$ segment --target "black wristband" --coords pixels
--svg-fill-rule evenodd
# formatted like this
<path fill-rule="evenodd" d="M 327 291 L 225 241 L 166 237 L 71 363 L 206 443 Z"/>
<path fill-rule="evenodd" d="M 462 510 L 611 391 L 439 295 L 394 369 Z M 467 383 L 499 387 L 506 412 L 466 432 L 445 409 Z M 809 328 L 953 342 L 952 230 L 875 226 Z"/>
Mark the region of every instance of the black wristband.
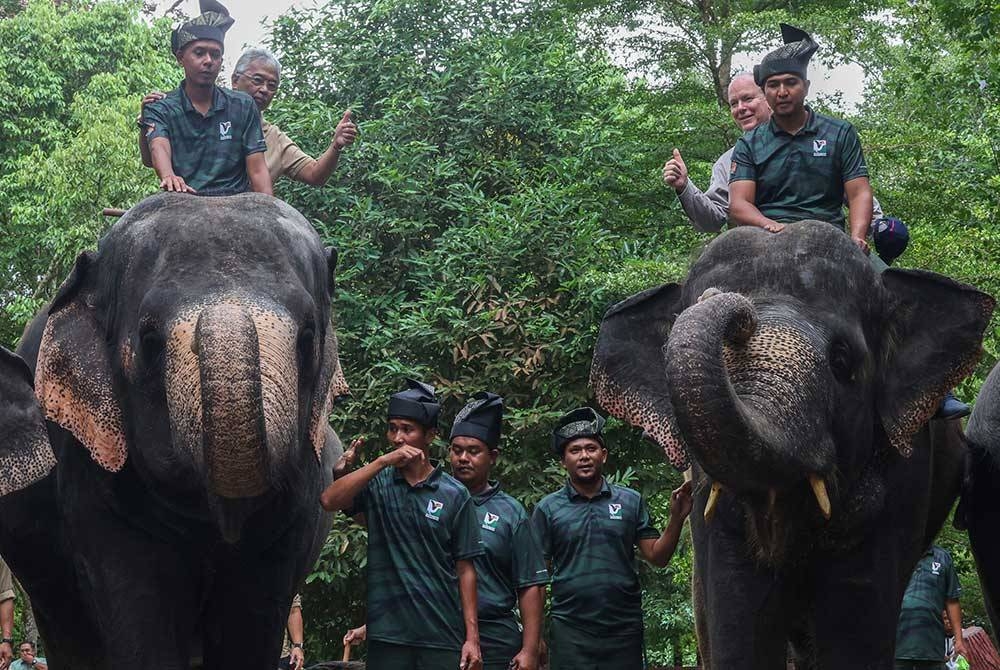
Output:
<path fill-rule="evenodd" d="M 11 638 L 4 638 L 0 639 L 0 644 L 5 643 L 12 645 L 13 645 L 14 640 Z"/>
<path fill-rule="evenodd" d="M 291 648 L 294 648 L 303 649 L 303 644 L 301 643 L 292 642 L 290 645 Z"/>

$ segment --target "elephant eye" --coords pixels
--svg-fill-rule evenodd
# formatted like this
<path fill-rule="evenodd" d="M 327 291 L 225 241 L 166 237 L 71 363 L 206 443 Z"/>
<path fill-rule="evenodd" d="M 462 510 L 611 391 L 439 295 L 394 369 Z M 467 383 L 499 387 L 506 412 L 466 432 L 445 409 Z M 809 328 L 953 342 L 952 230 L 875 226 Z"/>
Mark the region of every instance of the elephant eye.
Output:
<path fill-rule="evenodd" d="M 300 368 L 307 369 L 313 364 L 313 355 L 314 349 L 315 331 L 313 325 L 306 325 L 301 330 L 298 337 L 297 346 Z"/>
<path fill-rule="evenodd" d="M 153 324 L 148 323 L 142 325 L 139 335 L 140 341 L 140 353 L 143 364 L 146 368 L 151 368 L 157 365 L 163 353 L 165 347 L 165 343 L 162 336 Z"/>
<path fill-rule="evenodd" d="M 854 357 L 851 348 L 844 340 L 838 339 L 831 344 L 828 356 L 829 365 L 834 376 L 841 383 L 850 383 L 854 381 Z"/>

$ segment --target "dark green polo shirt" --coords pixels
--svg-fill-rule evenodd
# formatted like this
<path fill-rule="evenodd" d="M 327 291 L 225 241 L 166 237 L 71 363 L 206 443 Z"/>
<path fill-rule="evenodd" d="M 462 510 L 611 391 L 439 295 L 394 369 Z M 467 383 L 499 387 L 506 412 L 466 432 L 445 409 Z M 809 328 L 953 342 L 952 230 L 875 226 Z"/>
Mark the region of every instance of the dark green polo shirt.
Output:
<path fill-rule="evenodd" d="M 640 494 L 634 490 L 610 484 L 605 480 L 600 493 L 590 500 L 578 493 L 569 482 L 560 490 L 545 497 L 534 510 L 532 524 L 552 567 L 551 617 L 594 635 L 641 633 L 643 628 L 640 587 L 635 562 L 635 546 L 640 539 L 659 537 L 659 532 L 653 527 L 648 510 Z"/>
<path fill-rule="evenodd" d="M 756 181 L 755 205 L 764 216 L 783 223 L 812 219 L 829 222 L 843 228 L 845 223 L 844 208 L 845 182 L 860 177 L 868 177 L 868 172 L 858 135 L 849 122 L 815 113 L 807 108 L 809 115 L 806 124 L 796 135 L 790 135 L 779 127 L 773 119 L 744 134 L 737 142 L 733 154 L 729 183 L 745 180 Z"/>
<path fill-rule="evenodd" d="M 943 661 L 945 636 L 942 617 L 947 601 L 959 599 L 961 592 L 960 584 L 950 554 L 939 546 L 932 546 L 917 564 L 903 597 L 901 614 L 898 622 L 895 658 L 902 660 L 914 660 Z"/>
<path fill-rule="evenodd" d="M 246 168 L 246 156 L 265 151 L 266 147 L 261 128 L 260 114 L 252 98 L 243 92 L 214 87 L 212 105 L 207 115 L 203 115 L 195 109 L 185 92 L 183 81 L 178 88 L 168 93 L 166 97 L 145 107 L 141 123 L 145 125 L 147 141 L 162 136 L 170 141 L 173 171 L 200 194 L 243 192 L 249 190 L 250 184 Z"/>
<path fill-rule="evenodd" d="M 465 486 L 446 473 L 438 465 L 426 480 L 411 487 L 397 468 L 386 468 L 373 478 L 356 498 L 350 514 L 365 513 L 368 530 L 367 568 L 367 635 L 369 639 L 409 646 L 460 650 L 465 640 L 465 627 L 461 607 L 455 563 L 459 560 L 475 558 L 483 554 L 475 507 Z"/>
<path fill-rule="evenodd" d="M 477 575 L 478 610 L 481 648 L 484 659 L 491 662 L 505 656 L 507 662 L 520 651 L 522 644 L 521 630 L 515 612 L 518 590 L 548 582 L 548 571 L 540 543 L 533 533 L 529 518 L 523 506 L 515 499 L 502 491 L 498 483 L 492 483 L 489 489 L 473 497 L 475 511 L 485 554 L 475 559 Z"/>

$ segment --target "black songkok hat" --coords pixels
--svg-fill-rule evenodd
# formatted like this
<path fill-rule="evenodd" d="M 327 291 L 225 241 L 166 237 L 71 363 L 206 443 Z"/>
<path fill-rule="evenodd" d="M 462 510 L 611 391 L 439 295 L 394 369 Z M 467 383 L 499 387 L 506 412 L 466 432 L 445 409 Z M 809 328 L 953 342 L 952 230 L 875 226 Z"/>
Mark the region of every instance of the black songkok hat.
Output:
<path fill-rule="evenodd" d="M 388 418 L 396 418 L 409 419 L 415 421 L 426 428 L 436 428 L 440 407 L 436 397 L 434 386 L 409 378 L 406 381 L 408 388 L 390 396 L 388 408 Z"/>
<path fill-rule="evenodd" d="M 590 407 L 582 407 L 573 410 L 560 418 L 558 423 L 552 434 L 552 451 L 561 458 L 565 444 L 577 438 L 588 437 L 594 438 L 604 446 L 602 430 L 606 420 Z"/>
<path fill-rule="evenodd" d="M 500 438 L 503 413 L 503 398 L 493 393 L 482 391 L 475 394 L 472 399 L 459 413 L 456 417 L 452 427 L 450 439 L 457 437 L 470 437 L 478 439 L 485 443 L 490 449 L 498 448 Z"/>
<path fill-rule="evenodd" d="M 224 6 L 215 0 L 200 0 L 201 15 L 196 17 L 174 29 L 171 35 L 171 48 L 173 53 L 178 52 L 190 42 L 201 39 L 213 40 L 223 45 L 225 34 L 235 21 Z"/>
<path fill-rule="evenodd" d="M 780 27 L 785 44 L 765 55 L 760 64 L 754 66 L 754 77 L 756 85 L 763 87 L 765 81 L 773 75 L 790 73 L 806 79 L 806 73 L 809 60 L 819 47 L 809 34 L 800 29 L 790 25 L 782 23 Z"/>

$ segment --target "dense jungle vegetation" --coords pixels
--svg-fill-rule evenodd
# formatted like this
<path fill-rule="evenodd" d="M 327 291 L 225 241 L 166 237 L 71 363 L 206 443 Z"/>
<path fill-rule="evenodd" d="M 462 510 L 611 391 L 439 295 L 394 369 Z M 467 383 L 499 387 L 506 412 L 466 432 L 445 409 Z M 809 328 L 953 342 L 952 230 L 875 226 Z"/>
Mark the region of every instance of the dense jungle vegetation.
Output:
<path fill-rule="evenodd" d="M 898 264 L 942 272 L 1000 296 L 1000 5 L 986 0 L 333 0 L 320 8 L 291 11 L 270 25 L 268 43 L 284 62 L 282 89 L 267 116 L 314 155 L 322 151 L 344 108 L 353 109 L 362 133 L 328 186 L 319 190 L 283 181 L 277 193 L 302 211 L 340 252 L 337 316 L 343 363 L 354 394 L 331 419 L 345 442 L 362 433 L 380 446 L 385 397 L 409 374 L 436 383 L 443 397 L 446 425 L 469 394 L 484 388 L 505 394 L 509 408 L 500 474 L 506 488 L 530 506 L 561 483 L 560 471 L 547 452 L 549 425 L 565 409 L 590 401 L 587 383 L 590 355 L 601 315 L 609 304 L 650 285 L 682 277 L 691 258 L 709 238 L 689 226 L 673 193 L 660 182 L 660 168 L 675 146 L 682 150 L 696 184 L 706 186 L 713 161 L 736 140 L 736 129 L 721 102 L 737 56 L 774 45 L 779 20 L 790 20 L 815 34 L 827 63 L 858 63 L 867 75 L 863 103 L 847 111 L 838 97 L 812 100 L 822 110 L 849 117 L 860 131 L 876 194 L 886 211 L 909 223 L 913 242 Z M 157 189 L 155 174 L 139 165 L 134 121 L 142 92 L 174 88 L 182 77 L 167 49 L 170 20 L 152 17 L 138 0 L 2 1 L 0 14 L 0 343 L 14 346 L 25 323 L 65 278 L 74 258 L 109 226 L 101 207 L 128 207 Z M 339 520 L 304 591 L 308 659 L 339 658 L 342 632 L 363 621 L 365 532 Z M 686 542 L 666 570 L 643 569 L 649 660 L 658 663 L 692 662 L 695 654 L 689 591 L 691 556 Z M 666 523 L 669 492 L 681 479 L 634 430 L 613 422 L 611 470 L 615 478 L 645 492 L 660 523 Z M 949 526 L 940 538 L 960 566 L 967 620 L 987 626 L 967 540 Z M 1000 355 L 1000 333 L 994 320 L 979 369 L 958 391 L 970 400 Z"/>

